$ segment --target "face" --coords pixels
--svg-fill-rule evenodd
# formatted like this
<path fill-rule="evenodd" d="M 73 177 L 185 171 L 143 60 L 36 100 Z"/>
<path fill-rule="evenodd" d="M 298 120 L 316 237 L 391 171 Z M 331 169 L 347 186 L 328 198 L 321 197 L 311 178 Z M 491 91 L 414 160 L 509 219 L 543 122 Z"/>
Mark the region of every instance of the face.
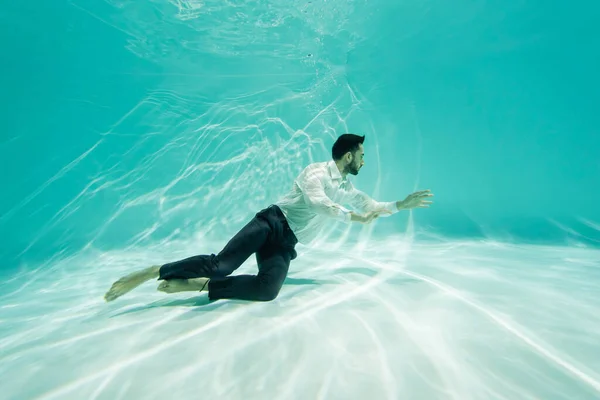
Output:
<path fill-rule="evenodd" d="M 360 144 L 358 149 L 354 153 L 350 153 L 349 157 L 349 161 L 346 167 L 347 172 L 353 175 L 357 175 L 360 170 L 364 164 L 364 149 L 362 144 Z"/>

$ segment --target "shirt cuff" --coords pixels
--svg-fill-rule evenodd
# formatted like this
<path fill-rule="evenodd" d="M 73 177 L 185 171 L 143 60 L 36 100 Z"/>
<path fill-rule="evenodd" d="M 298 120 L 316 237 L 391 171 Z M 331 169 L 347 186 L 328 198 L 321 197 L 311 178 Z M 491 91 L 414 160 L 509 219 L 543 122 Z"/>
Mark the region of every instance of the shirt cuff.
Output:
<path fill-rule="evenodd" d="M 390 202 L 386 203 L 386 209 L 390 211 L 393 215 L 394 214 L 398 212 L 399 212 L 398 207 L 397 209 L 396 202 L 394 201 L 392 202 Z"/>
<path fill-rule="evenodd" d="M 351 222 L 351 211 L 343 207 L 340 207 L 339 219 L 344 222 L 347 223 Z"/>

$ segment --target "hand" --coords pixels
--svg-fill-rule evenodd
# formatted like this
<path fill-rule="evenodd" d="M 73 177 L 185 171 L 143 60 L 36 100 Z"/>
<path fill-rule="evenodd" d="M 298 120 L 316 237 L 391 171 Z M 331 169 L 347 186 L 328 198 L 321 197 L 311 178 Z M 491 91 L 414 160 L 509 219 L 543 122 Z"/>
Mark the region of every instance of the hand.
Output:
<path fill-rule="evenodd" d="M 384 214 L 391 214 L 391 212 L 387 210 L 383 209 L 384 210 L 379 210 L 371 211 L 366 214 L 361 218 L 361 222 L 365 224 L 369 224 L 370 223 L 381 215 Z"/>
<path fill-rule="evenodd" d="M 425 200 L 426 198 L 434 196 L 429 190 L 425 190 L 423 191 L 419 191 L 411 194 L 406 197 L 406 199 L 399 201 L 397 205 L 398 209 L 426 208 L 433 202 Z"/>

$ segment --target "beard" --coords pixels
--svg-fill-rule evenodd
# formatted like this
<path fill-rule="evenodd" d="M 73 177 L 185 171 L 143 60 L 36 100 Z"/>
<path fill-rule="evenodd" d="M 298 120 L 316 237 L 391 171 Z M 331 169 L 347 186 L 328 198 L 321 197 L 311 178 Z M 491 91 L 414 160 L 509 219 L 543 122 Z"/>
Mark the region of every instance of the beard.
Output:
<path fill-rule="evenodd" d="M 347 172 L 351 174 L 356 176 L 358 174 L 359 170 L 359 168 L 353 165 L 348 165 L 346 168 Z"/>

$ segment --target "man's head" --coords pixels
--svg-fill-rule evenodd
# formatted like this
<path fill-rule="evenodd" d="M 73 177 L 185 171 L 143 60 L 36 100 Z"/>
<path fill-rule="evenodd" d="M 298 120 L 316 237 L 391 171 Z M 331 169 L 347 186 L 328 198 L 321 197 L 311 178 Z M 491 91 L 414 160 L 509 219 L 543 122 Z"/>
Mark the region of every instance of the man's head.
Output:
<path fill-rule="evenodd" d="M 357 175 L 360 169 L 364 164 L 364 152 L 363 145 L 365 136 L 360 136 L 353 134 L 342 134 L 332 146 L 332 158 L 335 161 L 343 176 L 349 173 L 353 175 Z"/>

